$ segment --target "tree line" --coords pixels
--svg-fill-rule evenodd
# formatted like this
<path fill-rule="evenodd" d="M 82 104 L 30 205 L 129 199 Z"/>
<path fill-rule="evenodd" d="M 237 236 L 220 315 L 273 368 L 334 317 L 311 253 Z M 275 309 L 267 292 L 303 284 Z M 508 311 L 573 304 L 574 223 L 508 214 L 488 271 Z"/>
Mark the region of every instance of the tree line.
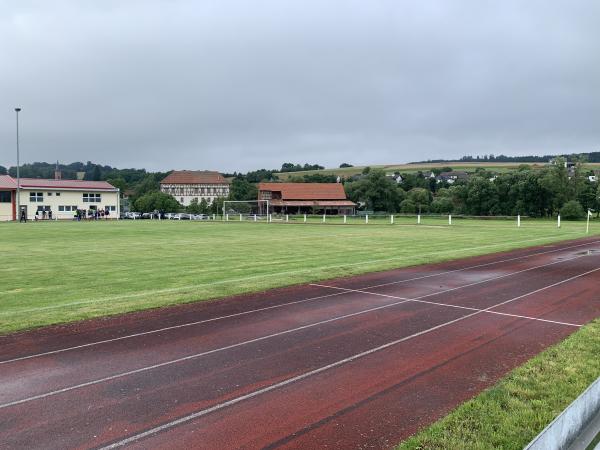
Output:
<path fill-rule="evenodd" d="M 479 216 L 515 215 L 519 214 L 534 217 L 551 217 L 560 213 L 565 218 L 583 218 L 587 209 L 600 211 L 600 184 L 587 179 L 591 172 L 584 170 L 581 161 L 575 164 L 571 172 L 565 166 L 563 158 L 558 158 L 555 164 L 535 170 L 525 164 L 515 171 L 497 174 L 480 168 L 465 180 L 458 180 L 452 184 L 445 181 L 440 182 L 420 172 L 415 174 L 402 174 L 401 184 L 389 177 L 381 170 L 370 170 L 359 180 L 345 183 L 347 196 L 366 210 L 380 212 L 459 214 Z"/>
<path fill-rule="evenodd" d="M 479 168 L 464 181 L 457 181 L 453 184 L 438 181 L 423 172 L 409 173 L 397 173 L 392 177 L 381 170 L 366 168 L 358 175 L 342 179 L 349 199 L 357 203 L 361 210 L 391 213 L 418 213 L 460 214 L 483 216 L 520 214 L 535 217 L 554 216 L 560 212 L 565 217 L 582 217 L 587 209 L 600 210 L 600 183 L 588 181 L 588 176 L 592 173 L 583 169 L 584 159 L 578 159 L 574 167 L 569 169 L 564 165 L 565 159 L 558 157 L 553 164 L 538 170 L 524 164 L 514 171 L 498 174 Z M 143 169 L 121 169 L 90 163 L 78 162 L 59 166 L 64 179 L 75 179 L 78 172 L 83 172 L 84 179 L 108 181 L 128 195 L 132 211 L 148 212 L 154 210 L 179 211 L 185 210 L 172 196 L 160 192 L 159 182 L 171 172 L 148 172 Z M 257 200 L 257 183 L 264 181 L 277 181 L 278 170 L 260 169 L 244 173 L 224 174 L 231 177 L 229 197 L 209 204 L 204 200 L 196 201 L 186 208 L 189 213 L 204 214 L 217 214 L 221 212 L 223 200 Z M 34 163 L 21 166 L 21 176 L 50 178 L 54 176 L 55 164 L 43 163 Z M 337 182 L 337 176 L 315 173 L 293 176 L 288 181 L 297 182 Z M 433 168 L 435 176 L 443 171 L 450 171 L 451 167 Z M 5 171 L 14 177 L 16 169 L 12 167 Z M 400 174 L 402 183 L 396 181 Z"/>

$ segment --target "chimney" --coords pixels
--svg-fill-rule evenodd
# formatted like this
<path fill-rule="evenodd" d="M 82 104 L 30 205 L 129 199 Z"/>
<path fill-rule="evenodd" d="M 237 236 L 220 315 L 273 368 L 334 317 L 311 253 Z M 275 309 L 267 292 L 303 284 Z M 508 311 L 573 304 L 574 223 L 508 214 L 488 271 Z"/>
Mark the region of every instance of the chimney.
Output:
<path fill-rule="evenodd" d="M 62 178 L 62 174 L 60 170 L 58 161 L 57 161 L 54 174 L 54 179 L 57 180 L 61 180 Z"/>

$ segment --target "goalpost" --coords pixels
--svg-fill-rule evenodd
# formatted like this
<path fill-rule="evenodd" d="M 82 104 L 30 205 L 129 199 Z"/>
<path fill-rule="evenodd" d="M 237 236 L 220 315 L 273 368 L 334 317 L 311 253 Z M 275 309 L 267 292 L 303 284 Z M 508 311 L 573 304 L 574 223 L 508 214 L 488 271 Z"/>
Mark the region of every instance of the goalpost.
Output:
<path fill-rule="evenodd" d="M 240 221 L 249 220 L 251 221 L 268 220 L 270 216 L 269 213 L 269 200 L 227 201 L 223 201 L 223 216 L 222 220 L 227 221 Z"/>

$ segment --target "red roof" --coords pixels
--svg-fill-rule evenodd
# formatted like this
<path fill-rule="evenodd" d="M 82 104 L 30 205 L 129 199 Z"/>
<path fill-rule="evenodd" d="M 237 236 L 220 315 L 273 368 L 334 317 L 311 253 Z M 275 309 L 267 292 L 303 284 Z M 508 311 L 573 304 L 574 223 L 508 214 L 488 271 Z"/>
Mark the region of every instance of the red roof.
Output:
<path fill-rule="evenodd" d="M 270 191 L 281 192 L 281 196 L 282 200 L 346 200 L 346 194 L 343 185 L 339 183 L 259 183 L 259 191 Z"/>
<path fill-rule="evenodd" d="M 7 175 L 0 175 L 0 189 L 11 190 L 16 189 L 17 186 L 15 180 L 14 182 L 13 178 Z"/>
<path fill-rule="evenodd" d="M 213 171 L 189 171 L 185 170 L 183 171 L 174 171 L 161 181 L 160 184 L 230 184 L 220 173 Z"/>
<path fill-rule="evenodd" d="M 43 179 L 33 178 L 20 178 L 20 188 L 60 189 L 89 190 L 115 191 L 118 189 L 105 181 L 68 180 Z M 17 185 L 16 179 L 9 176 L 0 176 L 0 188 L 16 189 Z"/>
<path fill-rule="evenodd" d="M 270 201 L 271 206 L 288 206 L 292 207 L 313 206 L 323 207 L 327 206 L 334 207 L 352 207 L 357 205 L 349 200 L 296 200 L 288 201 L 276 199 Z"/>

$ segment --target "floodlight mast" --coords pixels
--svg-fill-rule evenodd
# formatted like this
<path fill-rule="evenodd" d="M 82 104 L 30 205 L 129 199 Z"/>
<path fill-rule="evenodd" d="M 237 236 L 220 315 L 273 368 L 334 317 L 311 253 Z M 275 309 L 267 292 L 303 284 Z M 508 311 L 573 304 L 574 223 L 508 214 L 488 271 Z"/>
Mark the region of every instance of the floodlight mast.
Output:
<path fill-rule="evenodd" d="M 16 169 L 17 177 L 16 203 L 17 209 L 17 218 L 15 218 L 20 220 L 21 211 L 20 204 L 20 159 L 19 136 L 19 113 L 21 110 L 20 106 L 15 108 L 16 116 L 16 141 L 17 163 Z"/>

